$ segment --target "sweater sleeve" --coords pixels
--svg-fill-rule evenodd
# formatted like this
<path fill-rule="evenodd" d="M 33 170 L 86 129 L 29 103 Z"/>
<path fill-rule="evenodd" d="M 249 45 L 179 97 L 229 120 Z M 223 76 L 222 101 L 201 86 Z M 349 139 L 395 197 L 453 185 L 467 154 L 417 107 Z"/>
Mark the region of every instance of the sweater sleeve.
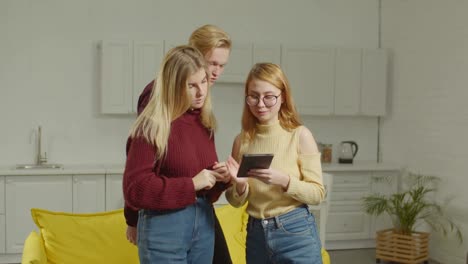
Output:
<path fill-rule="evenodd" d="M 136 227 L 138 222 L 138 211 L 134 209 L 133 209 L 126 203 L 125 202 L 124 209 L 124 215 L 128 226 Z"/>
<path fill-rule="evenodd" d="M 137 111 L 138 116 L 144 109 L 148 103 L 151 96 L 151 95 L 155 81 L 154 80 L 147 84 L 146 86 L 138 98 Z"/>
<path fill-rule="evenodd" d="M 153 171 L 156 152 L 154 146 L 139 136 L 138 138 L 129 139 L 127 150 L 127 157 L 123 180 L 123 190 L 126 203 L 131 207 L 140 209 L 165 210 L 182 208 L 194 203 L 196 195 L 192 179 L 188 177 L 167 177 Z"/>
<path fill-rule="evenodd" d="M 221 182 L 217 182 L 207 193 L 208 196 L 211 203 L 215 203 L 219 198 L 224 191 L 231 185 L 226 183 Z"/>
<path fill-rule="evenodd" d="M 310 205 L 319 204 L 323 200 L 324 196 L 324 189 L 322 177 L 322 172 L 320 160 L 320 153 L 315 154 L 299 154 L 299 165 L 301 176 L 298 178 L 294 177 L 290 177 L 290 181 L 286 194 L 297 200 L 306 204 L 312 204 Z"/>
<path fill-rule="evenodd" d="M 226 194 L 226 198 L 231 205 L 238 208 L 239 207 L 243 206 L 247 201 L 247 199 L 249 192 L 249 187 L 248 183 L 245 192 L 241 195 L 238 194 L 236 190 L 236 186 L 235 184 L 233 185 L 227 189 Z"/>

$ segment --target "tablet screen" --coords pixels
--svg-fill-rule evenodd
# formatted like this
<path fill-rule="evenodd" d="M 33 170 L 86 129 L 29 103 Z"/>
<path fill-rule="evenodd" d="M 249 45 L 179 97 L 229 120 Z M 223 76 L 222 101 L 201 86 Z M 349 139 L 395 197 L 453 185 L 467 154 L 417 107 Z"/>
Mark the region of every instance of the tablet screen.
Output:
<path fill-rule="evenodd" d="M 237 174 L 237 177 L 247 177 L 247 172 L 251 169 L 267 169 L 269 168 L 272 161 L 274 155 L 272 154 L 244 154 Z"/>

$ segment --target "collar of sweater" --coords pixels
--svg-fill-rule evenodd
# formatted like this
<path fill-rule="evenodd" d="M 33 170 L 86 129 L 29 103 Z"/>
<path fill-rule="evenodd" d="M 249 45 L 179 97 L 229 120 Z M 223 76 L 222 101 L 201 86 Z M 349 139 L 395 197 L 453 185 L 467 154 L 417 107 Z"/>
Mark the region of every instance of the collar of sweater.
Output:
<path fill-rule="evenodd" d="M 260 135 L 276 135 L 282 131 L 283 131 L 283 129 L 280 124 L 279 120 L 276 120 L 274 123 L 270 124 L 257 124 L 257 134 Z"/>
<path fill-rule="evenodd" d="M 200 119 L 201 111 L 200 109 L 189 109 L 183 114 L 175 120 L 173 121 L 180 121 L 189 124 L 199 123 Z"/>

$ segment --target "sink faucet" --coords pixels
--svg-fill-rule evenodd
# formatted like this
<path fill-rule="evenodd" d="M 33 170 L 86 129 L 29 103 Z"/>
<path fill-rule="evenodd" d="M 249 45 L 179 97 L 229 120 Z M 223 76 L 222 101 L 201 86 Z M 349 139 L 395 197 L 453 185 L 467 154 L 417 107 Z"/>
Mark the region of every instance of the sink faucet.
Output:
<path fill-rule="evenodd" d="M 41 144 L 42 144 L 41 140 L 42 134 L 42 130 L 41 126 L 38 127 L 38 131 L 37 154 L 37 162 L 36 160 L 37 165 L 41 165 L 47 163 L 47 154 L 48 153 L 44 152 L 44 155 L 42 155 L 42 151 L 41 148 L 42 148 Z"/>

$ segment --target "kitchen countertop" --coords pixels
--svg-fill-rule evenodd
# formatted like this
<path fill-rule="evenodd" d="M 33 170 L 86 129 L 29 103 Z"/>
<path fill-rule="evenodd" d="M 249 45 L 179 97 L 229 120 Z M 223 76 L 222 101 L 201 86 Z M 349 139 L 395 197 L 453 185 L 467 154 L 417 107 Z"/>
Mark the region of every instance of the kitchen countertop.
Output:
<path fill-rule="evenodd" d="M 0 167 L 0 176 L 30 175 L 64 175 L 87 174 L 122 174 L 125 166 L 117 164 L 97 164 L 89 165 L 84 164 L 82 165 L 64 165 L 64 168 L 58 169 L 15 169 L 15 166 L 8 166 Z M 392 171 L 399 170 L 401 167 L 397 165 L 388 163 L 378 163 L 370 161 L 357 161 L 353 164 L 337 164 L 339 163 L 322 164 L 322 168 L 324 172 L 328 172 L 330 173 L 342 171 Z"/>
<path fill-rule="evenodd" d="M 350 171 L 391 171 L 400 170 L 401 166 L 395 164 L 389 163 L 379 163 L 372 161 L 356 161 L 352 164 L 342 164 L 336 163 L 322 164 L 322 171 L 327 172 Z"/>

